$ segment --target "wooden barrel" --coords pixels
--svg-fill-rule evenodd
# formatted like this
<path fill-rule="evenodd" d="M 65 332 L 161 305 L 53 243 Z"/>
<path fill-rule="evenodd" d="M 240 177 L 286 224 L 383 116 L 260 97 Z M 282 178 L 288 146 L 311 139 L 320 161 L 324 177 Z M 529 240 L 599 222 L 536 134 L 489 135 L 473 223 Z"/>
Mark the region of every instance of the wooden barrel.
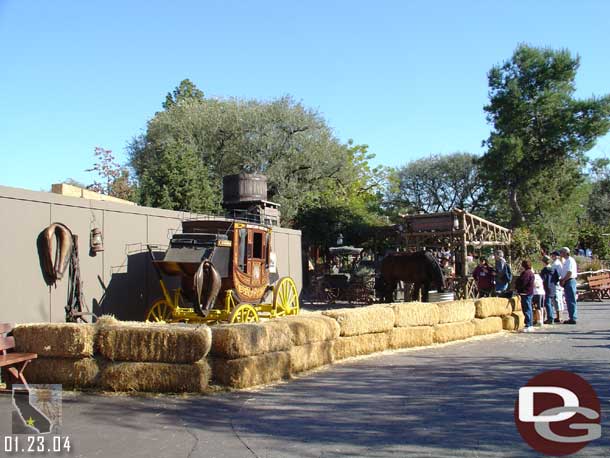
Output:
<path fill-rule="evenodd" d="M 234 175 L 230 175 L 223 177 L 223 203 L 237 203 L 247 201 L 267 200 L 267 176 L 256 174 L 243 173 Z"/>

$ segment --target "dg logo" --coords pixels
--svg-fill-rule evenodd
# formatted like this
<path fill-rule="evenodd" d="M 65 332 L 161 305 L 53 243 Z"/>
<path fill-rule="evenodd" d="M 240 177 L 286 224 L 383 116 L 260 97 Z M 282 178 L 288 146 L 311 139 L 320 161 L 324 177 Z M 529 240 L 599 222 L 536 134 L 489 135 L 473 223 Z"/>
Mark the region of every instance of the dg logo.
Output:
<path fill-rule="evenodd" d="M 576 453 L 592 441 L 601 438 L 601 411 L 599 399 L 590 384 L 580 376 L 570 372 L 557 370 L 545 372 L 533 378 L 519 390 L 519 397 L 515 404 L 514 416 L 517 428 L 522 437 L 534 450 L 549 456 L 562 456 Z"/>

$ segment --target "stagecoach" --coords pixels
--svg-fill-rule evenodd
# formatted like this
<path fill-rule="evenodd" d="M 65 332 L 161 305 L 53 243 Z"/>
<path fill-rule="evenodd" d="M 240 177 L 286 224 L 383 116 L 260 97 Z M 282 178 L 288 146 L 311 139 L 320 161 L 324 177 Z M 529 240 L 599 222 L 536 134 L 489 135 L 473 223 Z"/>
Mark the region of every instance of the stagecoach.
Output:
<path fill-rule="evenodd" d="M 186 220 L 182 224 L 182 233 L 173 236 L 166 252 L 160 257 L 148 246 L 153 265 L 158 275 L 163 297 L 153 303 L 146 313 L 146 321 L 182 322 L 229 323 L 255 322 L 262 318 L 272 318 L 280 316 L 295 315 L 299 313 L 298 291 L 291 277 L 278 277 L 275 262 L 275 256 L 272 250 L 272 228 L 263 224 L 239 220 L 219 219 Z M 172 291 L 167 288 L 164 280 L 165 276 L 180 277 L 182 286 Z"/>

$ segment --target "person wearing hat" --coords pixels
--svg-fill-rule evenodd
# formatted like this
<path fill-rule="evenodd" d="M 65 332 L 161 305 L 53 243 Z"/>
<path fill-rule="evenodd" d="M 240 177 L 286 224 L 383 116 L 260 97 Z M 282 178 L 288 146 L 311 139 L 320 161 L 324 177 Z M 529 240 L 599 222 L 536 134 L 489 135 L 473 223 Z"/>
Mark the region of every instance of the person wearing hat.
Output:
<path fill-rule="evenodd" d="M 562 322 L 565 324 L 577 324 L 577 317 L 576 284 L 577 272 L 577 267 L 575 259 L 570 256 L 570 250 L 568 247 L 564 247 L 559 250 L 563 260 L 563 264 L 561 274 L 560 284 L 564 289 L 565 298 L 569 316 L 569 320 Z"/>
<path fill-rule="evenodd" d="M 553 306 L 556 302 L 556 285 L 560 279 L 558 274 L 551 264 L 551 257 L 545 254 L 542 258 L 544 266 L 540 273 L 542 280 L 545 293 L 544 306 L 546 313 L 546 319 L 543 324 L 553 324 L 554 320 Z M 560 318 L 557 314 L 557 320 Z"/>
<path fill-rule="evenodd" d="M 504 254 L 502 250 L 497 250 L 495 253 L 495 290 L 497 295 L 506 291 L 512 279 L 512 274 L 509 263 L 504 259 Z"/>

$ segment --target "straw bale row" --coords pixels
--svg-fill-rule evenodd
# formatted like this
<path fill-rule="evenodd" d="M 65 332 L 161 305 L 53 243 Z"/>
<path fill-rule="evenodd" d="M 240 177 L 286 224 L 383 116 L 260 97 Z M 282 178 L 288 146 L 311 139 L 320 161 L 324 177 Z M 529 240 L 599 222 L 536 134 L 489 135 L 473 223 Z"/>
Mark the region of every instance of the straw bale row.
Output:
<path fill-rule="evenodd" d="M 211 355 L 225 359 L 236 359 L 251 356 L 289 350 L 293 345 L 293 334 L 286 320 L 273 320 L 262 323 L 250 323 L 221 325 L 212 327 L 212 340 Z"/>
<path fill-rule="evenodd" d="M 478 318 L 499 317 L 508 315 L 512 312 L 512 308 L 507 298 L 495 297 L 489 297 L 487 298 L 480 298 L 475 301 L 475 317 Z"/>
<path fill-rule="evenodd" d="M 491 316 L 493 317 L 481 318 L 476 318 L 471 321 L 474 325 L 474 335 L 476 336 L 496 333 L 503 331 L 503 318 L 498 316 Z"/>
<path fill-rule="evenodd" d="M 35 353 L 42 357 L 71 358 L 85 358 L 93 356 L 94 350 L 95 326 L 90 324 L 62 323 L 36 323 L 34 324 L 21 324 L 14 328 L 13 333 L 15 340 L 15 351 Z"/>
<path fill-rule="evenodd" d="M 100 376 L 100 384 L 103 390 L 126 392 L 132 391 L 137 392 L 169 392 L 173 393 L 188 392 L 203 392 L 207 389 L 210 376 L 210 368 L 206 360 L 191 364 L 179 364 L 148 362 L 127 362 L 109 363 L 103 369 Z"/>
<path fill-rule="evenodd" d="M 281 351 L 268 353 L 236 359 L 229 360 L 218 358 L 211 358 L 212 374 L 212 379 L 218 384 L 234 388 L 243 388 L 270 383 L 288 377 L 290 374 L 291 360 L 289 351 Z"/>
<path fill-rule="evenodd" d="M 412 327 L 397 327 L 391 330 L 388 336 L 389 340 L 388 344 L 388 348 L 393 349 L 408 348 L 432 345 L 434 341 L 434 330 L 433 326 L 414 326 Z"/>
<path fill-rule="evenodd" d="M 318 342 L 334 340 L 340 336 L 340 326 L 336 320 L 318 313 L 306 313 L 298 316 L 291 316 L 278 319 L 276 322 L 280 323 L 285 322 L 290 330 L 292 343 L 295 346 L 300 346 Z"/>
<path fill-rule="evenodd" d="M 339 360 L 351 357 L 366 355 L 387 350 L 389 345 L 389 334 L 386 332 L 379 333 L 365 334 L 346 337 L 339 337 L 335 342 L 333 349 L 333 354 L 334 360 Z"/>
<path fill-rule="evenodd" d="M 475 317 L 475 305 L 473 300 L 459 300 L 453 301 L 441 302 L 437 304 L 439 311 L 439 324 L 469 322 Z"/>
<path fill-rule="evenodd" d="M 347 308 L 327 311 L 322 312 L 323 315 L 330 317 L 336 320 L 340 327 L 340 336 L 345 337 L 384 332 L 391 330 L 394 326 L 395 322 L 395 317 L 394 310 L 386 305 L 372 305 L 374 306 L 363 307 L 352 309 Z"/>
<path fill-rule="evenodd" d="M 101 355 L 112 361 L 151 362 L 178 363 L 193 363 L 205 357 L 211 348 L 211 335 L 210 328 L 205 325 L 194 327 L 180 326 L 158 323 L 136 323 L 112 322 L 105 321 L 98 326 L 97 347 Z"/>
<path fill-rule="evenodd" d="M 335 340 L 329 340 L 293 347 L 290 351 L 290 372 L 293 374 L 313 369 L 324 365 L 331 364 L 334 360 L 334 350 Z"/>
<path fill-rule="evenodd" d="M 104 362 L 94 358 L 48 358 L 43 357 L 32 360 L 27 366 L 24 371 L 24 375 L 29 384 L 60 384 L 67 388 L 84 388 L 93 387 L 98 385 L 101 368 L 104 364 Z"/>
<path fill-rule="evenodd" d="M 431 326 L 439 323 L 440 318 L 439 313 L 439 307 L 434 303 L 412 302 L 408 302 L 404 303 L 399 303 L 391 305 L 395 315 L 395 327 L 421 326 Z"/>
<path fill-rule="evenodd" d="M 470 321 L 465 322 L 447 323 L 436 325 L 434 327 L 434 343 L 445 343 L 457 340 L 465 339 L 474 336 L 475 325 Z"/>
<path fill-rule="evenodd" d="M 503 329 L 511 331 L 515 331 L 524 328 L 525 324 L 525 316 L 522 311 L 518 310 L 520 311 L 515 311 L 510 315 L 502 317 Z"/>
<path fill-rule="evenodd" d="M 511 306 L 513 312 L 522 311 L 520 296 L 516 295 L 509 299 L 509 303 Z"/>

